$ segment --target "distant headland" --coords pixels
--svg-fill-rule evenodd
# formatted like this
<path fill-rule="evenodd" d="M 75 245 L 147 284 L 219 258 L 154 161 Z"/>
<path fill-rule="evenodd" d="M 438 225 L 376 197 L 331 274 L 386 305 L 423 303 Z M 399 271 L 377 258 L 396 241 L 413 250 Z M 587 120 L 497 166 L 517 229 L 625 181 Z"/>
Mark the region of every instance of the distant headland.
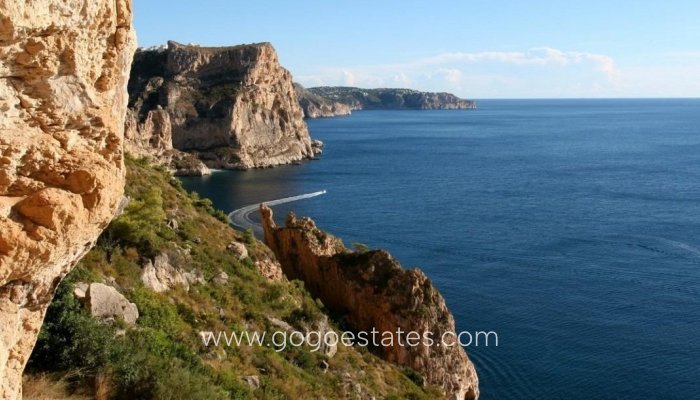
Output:
<path fill-rule="evenodd" d="M 368 89 L 353 87 L 333 87 L 329 86 L 305 88 L 299 84 L 295 84 L 295 89 L 305 117 L 310 118 L 327 117 L 343 115 L 349 115 L 352 110 L 376 110 L 380 109 L 397 110 L 407 109 L 422 110 L 453 109 L 475 109 L 477 106 L 475 101 L 462 99 L 453 94 L 442 92 L 423 92 L 411 89 L 389 88 Z"/>

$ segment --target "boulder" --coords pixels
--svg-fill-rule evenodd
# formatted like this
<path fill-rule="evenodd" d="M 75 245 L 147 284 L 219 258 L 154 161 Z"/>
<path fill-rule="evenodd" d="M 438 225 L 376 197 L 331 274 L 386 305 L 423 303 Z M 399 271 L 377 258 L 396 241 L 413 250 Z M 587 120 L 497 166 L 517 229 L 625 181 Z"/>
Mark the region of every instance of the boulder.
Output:
<path fill-rule="evenodd" d="M 98 283 L 91 283 L 89 287 L 85 301 L 91 315 L 96 318 L 106 320 L 120 320 L 129 325 L 134 325 L 139 316 L 139 313 L 136 305 L 130 302 L 118 291 L 113 287 Z"/>
<path fill-rule="evenodd" d="M 226 272 L 222 271 L 221 271 L 213 278 L 213 282 L 218 285 L 224 285 L 228 282 L 229 278 L 228 274 Z"/>
<path fill-rule="evenodd" d="M 79 282 L 74 285 L 73 295 L 79 300 L 83 300 L 87 297 L 87 293 L 89 288 L 89 283 Z"/>
<path fill-rule="evenodd" d="M 240 260 L 247 258 L 249 255 L 248 251 L 246 247 L 243 243 L 233 241 L 228 244 L 227 249 L 235 254 L 238 258 Z"/>

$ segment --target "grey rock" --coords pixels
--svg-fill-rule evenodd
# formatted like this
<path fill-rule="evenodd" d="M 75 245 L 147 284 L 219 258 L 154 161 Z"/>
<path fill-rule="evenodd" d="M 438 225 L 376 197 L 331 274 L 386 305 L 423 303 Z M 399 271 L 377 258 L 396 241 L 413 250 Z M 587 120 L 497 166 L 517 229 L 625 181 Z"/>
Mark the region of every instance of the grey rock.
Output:
<path fill-rule="evenodd" d="M 228 274 L 225 273 L 227 272 L 222 271 L 216 275 L 213 279 L 213 282 L 218 285 L 224 285 L 228 282 L 229 278 Z"/>
<path fill-rule="evenodd" d="M 164 292 L 174 288 L 179 285 L 189 292 L 190 285 L 198 283 L 204 284 L 205 280 L 199 271 L 186 271 L 179 267 L 173 266 L 168 255 L 164 252 L 155 257 L 153 261 L 149 260 L 142 268 L 141 279 L 145 286 L 156 292 Z"/>
<path fill-rule="evenodd" d="M 232 252 L 241 260 L 247 258 L 249 255 L 248 251 L 246 247 L 243 243 L 237 242 L 233 241 L 235 242 L 231 242 L 227 245 L 227 249 Z"/>
<path fill-rule="evenodd" d="M 130 302 L 118 291 L 113 287 L 98 283 L 92 283 L 89 287 L 86 298 L 86 303 L 90 313 L 93 317 L 106 320 L 121 320 L 130 325 L 134 325 L 139 316 L 139 313 L 136 305 Z"/>
<path fill-rule="evenodd" d="M 249 376 L 244 376 L 243 378 L 244 382 L 248 384 L 253 390 L 257 390 L 261 387 L 260 378 L 256 375 L 253 375 Z"/>
<path fill-rule="evenodd" d="M 74 285 L 73 295 L 79 300 L 83 300 L 87 297 L 87 293 L 89 288 L 89 283 L 79 282 Z"/>
<path fill-rule="evenodd" d="M 173 230 L 178 230 L 179 228 L 179 224 L 177 220 L 173 218 L 172 218 L 167 221 L 167 226 Z"/>

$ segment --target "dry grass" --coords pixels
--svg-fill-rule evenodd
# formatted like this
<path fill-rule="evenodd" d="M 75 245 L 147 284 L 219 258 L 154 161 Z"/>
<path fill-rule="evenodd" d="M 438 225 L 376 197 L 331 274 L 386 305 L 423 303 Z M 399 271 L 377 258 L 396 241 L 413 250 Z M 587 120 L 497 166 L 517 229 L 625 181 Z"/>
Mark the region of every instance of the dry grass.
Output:
<path fill-rule="evenodd" d="M 68 389 L 68 385 L 64 377 L 60 377 L 52 375 L 42 374 L 25 374 L 23 378 L 23 400 L 90 400 L 94 397 L 80 394 L 71 394 Z"/>

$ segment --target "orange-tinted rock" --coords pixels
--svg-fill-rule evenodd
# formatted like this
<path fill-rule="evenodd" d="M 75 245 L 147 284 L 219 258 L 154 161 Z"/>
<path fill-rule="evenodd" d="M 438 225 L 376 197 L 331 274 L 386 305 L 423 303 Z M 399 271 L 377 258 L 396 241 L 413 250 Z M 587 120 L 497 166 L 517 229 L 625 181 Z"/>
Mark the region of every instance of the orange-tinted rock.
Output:
<path fill-rule="evenodd" d="M 455 332 L 454 320 L 443 298 L 424 273 L 417 269 L 406 270 L 386 251 L 380 250 L 357 253 L 348 251 L 340 240 L 318 229 L 310 218 L 298 219 L 291 213 L 287 218 L 285 227 L 277 227 L 272 217 L 272 212 L 266 205 L 261 205 L 262 220 L 266 243 L 276 255 L 286 276 L 290 279 L 301 279 L 309 291 L 335 313 L 340 314 L 357 331 L 397 332 L 399 327 L 404 332 L 431 332 L 437 343 L 445 332 Z M 422 375 L 426 383 L 439 386 L 450 399 L 474 399 L 478 397 L 478 379 L 474 367 L 461 346 L 447 347 L 434 345 L 402 346 L 395 337 L 394 346 L 382 347 L 379 351 L 383 358 L 396 364 L 409 367 Z"/>
<path fill-rule="evenodd" d="M 113 216 L 123 195 L 124 177 L 122 146 L 124 119 L 127 101 L 126 84 L 135 41 L 131 23 L 131 2 L 127 0 L 34 0 L 32 1 L 0 1 L 0 175 L 0 336 L 0 399 L 21 399 L 21 374 L 33 347 L 47 307 L 60 280 L 92 245 Z"/>

